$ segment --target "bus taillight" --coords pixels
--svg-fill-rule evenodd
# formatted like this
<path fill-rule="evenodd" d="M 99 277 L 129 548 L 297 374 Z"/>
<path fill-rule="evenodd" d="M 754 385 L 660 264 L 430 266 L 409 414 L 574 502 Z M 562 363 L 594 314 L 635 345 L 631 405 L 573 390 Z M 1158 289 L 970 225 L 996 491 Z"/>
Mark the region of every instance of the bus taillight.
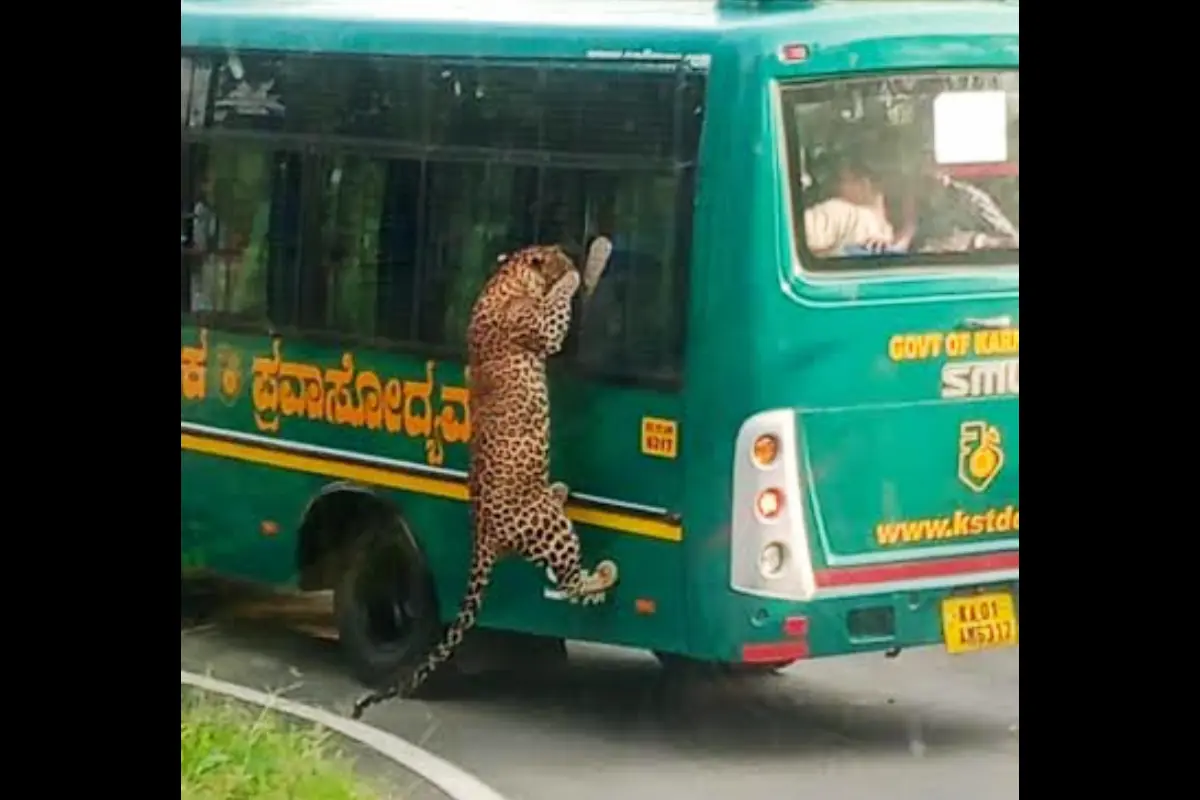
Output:
<path fill-rule="evenodd" d="M 756 500 L 756 510 L 760 518 L 765 521 L 771 521 L 778 517 L 783 508 L 784 502 L 784 496 L 781 490 L 772 487 L 764 490 L 759 493 Z"/>
<path fill-rule="evenodd" d="M 783 572 L 787 563 L 787 549 L 785 545 L 779 542 L 772 542 L 764 547 L 760 555 L 759 568 L 764 578 L 776 578 Z"/>
<path fill-rule="evenodd" d="M 802 601 L 808 600 L 817 591 L 808 538 L 804 485 L 800 454 L 804 453 L 796 422 L 796 410 L 789 408 L 763 410 L 748 418 L 740 428 L 734 449 L 730 544 L 731 548 L 730 585 L 735 591 L 769 598 Z"/>
<path fill-rule="evenodd" d="M 769 434 L 765 434 L 756 438 L 753 445 L 752 458 L 755 464 L 761 468 L 769 467 L 774 463 L 779 453 L 779 442 L 776 436 Z"/>

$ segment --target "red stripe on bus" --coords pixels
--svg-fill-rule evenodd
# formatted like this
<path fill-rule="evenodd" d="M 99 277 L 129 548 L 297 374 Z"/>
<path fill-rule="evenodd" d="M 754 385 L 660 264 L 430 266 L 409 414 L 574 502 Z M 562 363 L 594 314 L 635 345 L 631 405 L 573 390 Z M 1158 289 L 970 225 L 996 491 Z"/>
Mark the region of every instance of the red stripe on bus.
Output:
<path fill-rule="evenodd" d="M 743 645 L 741 657 L 743 663 L 754 664 L 779 664 L 807 658 L 809 654 L 809 648 L 807 642 L 785 642 L 748 644 Z"/>
<path fill-rule="evenodd" d="M 896 582 L 1019 569 L 1019 551 L 1007 551 L 999 553 L 853 567 L 831 568 L 817 571 L 815 576 L 818 587 L 827 588 Z"/>

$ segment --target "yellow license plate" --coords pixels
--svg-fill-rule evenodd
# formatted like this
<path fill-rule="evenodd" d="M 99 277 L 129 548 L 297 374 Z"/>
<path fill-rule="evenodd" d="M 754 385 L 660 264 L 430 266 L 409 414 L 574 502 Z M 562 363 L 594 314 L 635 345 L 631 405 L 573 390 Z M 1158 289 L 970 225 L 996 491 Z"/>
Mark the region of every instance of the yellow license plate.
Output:
<path fill-rule="evenodd" d="M 943 633 L 947 652 L 954 654 L 972 652 L 989 649 L 1014 646 L 1018 643 L 1018 626 L 1012 594 L 1007 593 L 993 593 L 947 598 L 942 604 Z"/>

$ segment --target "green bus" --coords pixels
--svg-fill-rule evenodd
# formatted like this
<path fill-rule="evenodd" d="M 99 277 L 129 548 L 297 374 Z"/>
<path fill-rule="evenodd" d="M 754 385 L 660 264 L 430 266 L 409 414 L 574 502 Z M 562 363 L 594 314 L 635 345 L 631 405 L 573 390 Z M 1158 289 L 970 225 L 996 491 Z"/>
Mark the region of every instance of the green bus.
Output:
<path fill-rule="evenodd" d="M 551 360 L 552 479 L 566 482 L 588 569 L 606 559 L 619 567 L 619 583 L 594 604 L 572 605 L 556 593 L 552 575 L 515 559 L 499 565 L 480 622 L 500 636 L 600 642 L 652 651 L 668 666 L 732 672 L 767 672 L 800 659 L 932 645 L 960 654 L 1017 644 L 1019 557 L 1019 4 L 994 0 L 717 0 L 534 0 L 385 3 L 380 0 L 181 0 L 181 568 L 333 594 L 340 641 L 356 674 L 373 683 L 414 662 L 455 613 L 467 578 L 470 534 L 465 474 L 471 425 L 463 362 L 465 327 L 475 295 L 500 255 L 532 243 L 559 243 L 582 264 L 602 248 L 601 271 L 579 302 L 565 350 Z"/>

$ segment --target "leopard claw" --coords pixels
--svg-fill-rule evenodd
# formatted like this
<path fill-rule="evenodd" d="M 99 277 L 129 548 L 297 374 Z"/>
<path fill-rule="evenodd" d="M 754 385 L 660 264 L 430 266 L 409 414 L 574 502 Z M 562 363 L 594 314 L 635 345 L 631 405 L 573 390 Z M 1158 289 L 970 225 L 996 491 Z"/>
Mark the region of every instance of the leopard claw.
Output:
<path fill-rule="evenodd" d="M 590 578 L 595 587 L 594 592 L 604 592 L 616 585 L 619 579 L 619 571 L 616 563 L 610 560 L 604 560 L 597 564 L 595 568 L 592 572 Z"/>
<path fill-rule="evenodd" d="M 568 485 L 562 482 L 555 482 L 550 485 L 549 491 L 552 497 L 561 505 L 565 505 L 569 496 L 569 489 Z"/>
<path fill-rule="evenodd" d="M 572 595 L 568 597 L 568 601 L 573 605 L 588 606 L 602 604 L 607 597 L 603 591 L 598 593 L 593 593 Z"/>

